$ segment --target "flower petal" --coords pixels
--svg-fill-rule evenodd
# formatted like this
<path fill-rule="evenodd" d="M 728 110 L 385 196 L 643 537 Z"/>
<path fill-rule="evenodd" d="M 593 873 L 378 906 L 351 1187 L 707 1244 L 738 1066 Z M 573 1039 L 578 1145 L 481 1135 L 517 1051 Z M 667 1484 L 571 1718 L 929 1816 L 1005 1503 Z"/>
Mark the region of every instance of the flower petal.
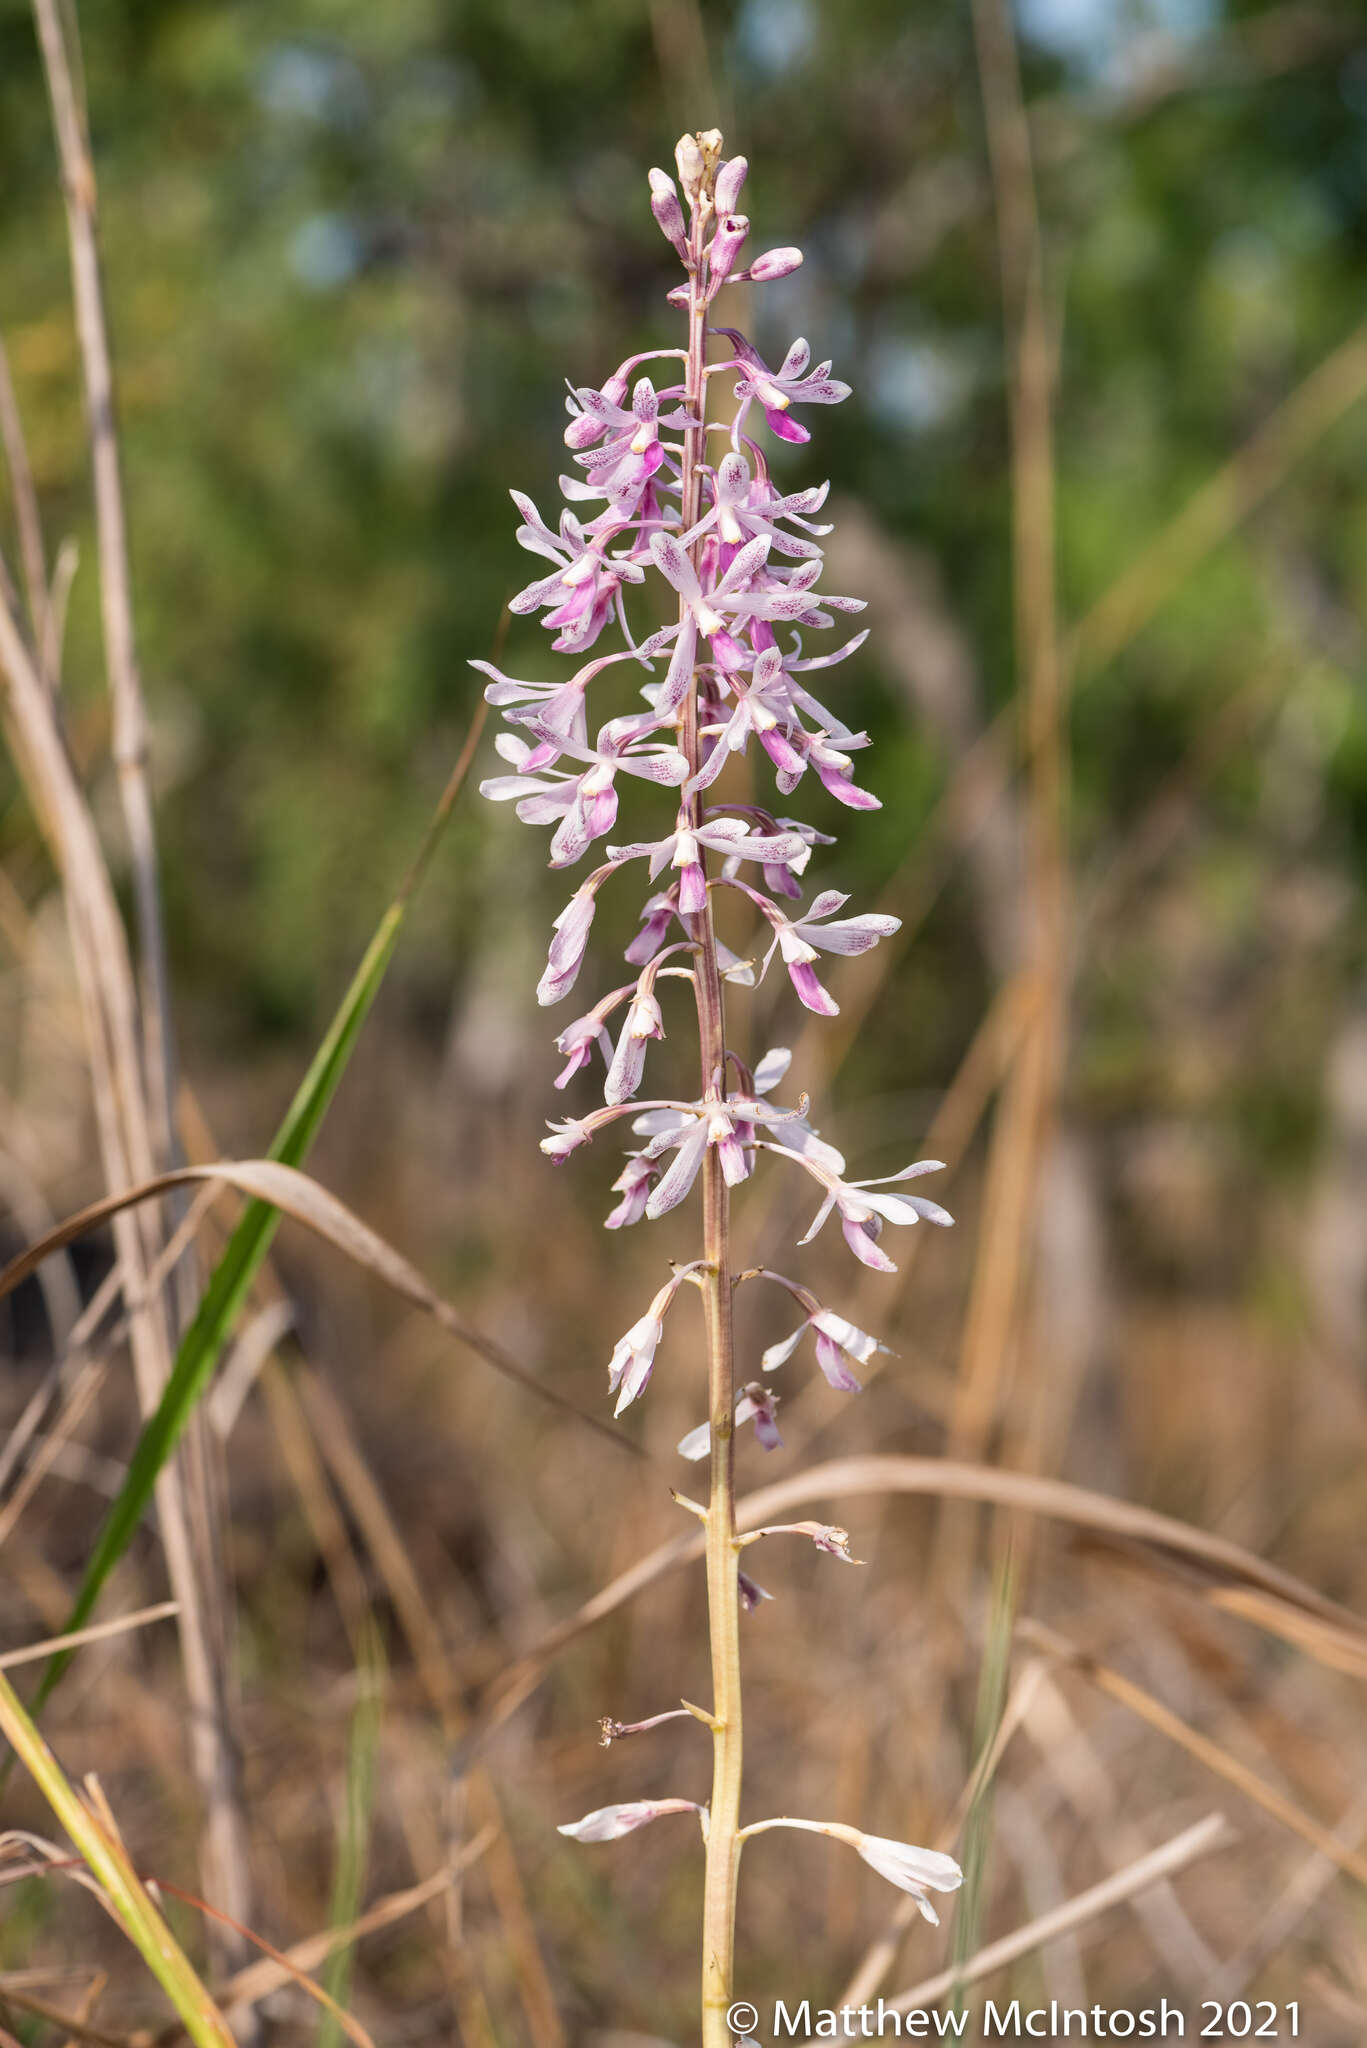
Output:
<path fill-rule="evenodd" d="M 704 1809 L 694 1802 L 680 1799 L 666 1799 L 653 1801 L 640 1801 L 606 1806 L 589 1813 L 576 1823 L 561 1825 L 557 1831 L 578 1841 L 605 1841 L 619 1838 L 663 1816 L 678 1812 L 701 1813 Z"/>

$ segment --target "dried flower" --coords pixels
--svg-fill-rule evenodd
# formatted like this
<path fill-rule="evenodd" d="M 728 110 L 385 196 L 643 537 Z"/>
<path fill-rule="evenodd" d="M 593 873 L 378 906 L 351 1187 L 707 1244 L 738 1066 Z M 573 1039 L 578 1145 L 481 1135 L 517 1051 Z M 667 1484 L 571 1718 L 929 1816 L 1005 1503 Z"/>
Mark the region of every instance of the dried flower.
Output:
<path fill-rule="evenodd" d="M 652 1370 L 656 1351 L 663 1335 L 664 1319 L 679 1287 L 693 1268 L 681 1268 L 656 1295 L 644 1315 L 625 1332 L 616 1345 L 609 1366 L 609 1388 L 618 1395 L 615 1412 L 618 1416 L 645 1388 Z"/>
<path fill-rule="evenodd" d="M 771 1601 L 773 1596 L 743 1571 L 738 1571 L 738 1589 L 741 1603 L 746 1613 L 752 1613 L 764 1602 Z"/>
<path fill-rule="evenodd" d="M 749 1421 L 754 1421 L 756 1439 L 767 1452 L 780 1448 L 782 1443 L 775 1420 L 779 1396 L 759 1383 L 751 1383 L 742 1389 L 735 1404 L 734 1419 L 737 1426 Z M 710 1423 L 705 1421 L 681 1439 L 677 1447 L 679 1454 L 695 1463 L 708 1455 L 711 1438 Z"/>

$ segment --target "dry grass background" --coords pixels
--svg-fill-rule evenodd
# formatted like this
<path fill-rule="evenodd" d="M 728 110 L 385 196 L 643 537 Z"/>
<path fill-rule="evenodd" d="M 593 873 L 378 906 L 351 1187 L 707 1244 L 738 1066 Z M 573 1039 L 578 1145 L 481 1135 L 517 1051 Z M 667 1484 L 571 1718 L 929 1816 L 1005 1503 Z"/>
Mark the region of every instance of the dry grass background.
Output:
<path fill-rule="evenodd" d="M 746 1625 L 747 1811 L 837 1814 L 879 1833 L 986 1850 L 953 1932 L 914 1925 L 872 1873 L 805 1836 L 747 1851 L 740 1941 L 746 1997 L 900 1994 L 1023 1927 L 987 1987 L 1069 2005 L 1299 1999 L 1302 2039 L 1333 2048 L 1367 2032 L 1367 1632 L 1361 1295 L 1367 1045 L 1360 1016 L 1334 1026 L 1317 1176 L 1306 1206 L 1242 1181 L 1198 1115 L 1232 1038 L 1313 1029 L 1317 965 L 1345 941 L 1349 913 L 1324 876 L 1267 873 L 1256 909 L 1267 952 L 1257 1000 L 1243 1002 L 1183 868 L 1212 775 L 1278 745 L 1303 660 L 1280 647 L 1231 699 L 1095 873 L 1069 866 L 1065 704 L 1367 389 L 1360 334 L 1287 399 L 1089 615 L 1062 632 L 1052 614 L 1052 343 L 1010 23 L 998 0 L 974 12 L 997 190 L 1012 399 L 1020 717 L 987 725 L 972 655 L 927 563 L 843 506 L 831 582 L 868 593 L 908 706 L 942 741 L 945 797 L 887 890 L 903 939 L 845 968 L 840 1023 L 796 1036 L 795 1084 L 840 1107 L 826 1128 L 871 1171 L 922 1150 L 946 1157 L 955 1233 L 916 1233 L 895 1282 L 859 1275 L 829 1234 L 805 1255 L 804 1279 L 894 1346 L 859 1400 L 837 1399 L 802 1358 L 785 1369 L 782 1464 L 745 1447 L 743 1494 L 816 1467 L 810 1510 L 849 1525 L 860 1568 L 768 1545 L 754 1567 L 773 1597 Z M 699 1792 L 707 1758 L 685 1724 L 601 1749 L 599 1716 L 632 1720 L 708 1692 L 701 1573 L 678 1557 L 585 1607 L 680 1534 L 673 1446 L 700 1414 L 699 1333 L 681 1306 L 629 1446 L 545 1407 L 360 1263 L 288 1225 L 260 1276 L 210 1398 L 100 1610 L 131 1625 L 81 1649 L 43 1724 L 71 1780 L 96 1772 L 134 1860 L 247 2039 L 311 2040 L 321 2020 L 289 1969 L 183 1902 L 201 1889 L 309 1972 L 325 1972 L 329 1925 L 361 1920 L 349 1977 L 327 1978 L 376 2042 L 683 2041 L 691 2032 L 700 1861 L 687 1826 L 583 1850 L 553 1826 L 613 1799 Z M 212 1162 L 230 1130 L 268 1138 L 281 1075 L 201 1065 L 177 1083 L 161 1001 L 135 986 L 109 872 L 134 847 L 136 957 L 157 957 L 155 863 L 112 422 L 103 407 L 89 168 L 54 11 L 40 0 L 66 158 L 101 511 L 101 580 L 120 779 L 109 774 L 109 730 L 60 742 L 59 609 L 12 406 L 3 421 L 28 594 L 3 588 L 7 726 L 35 813 L 35 840 L 0 871 L 1 1189 L 14 1248 L 178 1156 Z M 519 909 L 525 855 L 493 819 L 489 931 L 440 1056 L 379 1004 L 309 1170 L 424 1272 L 472 1327 L 573 1404 L 600 1413 L 605 1355 L 672 1257 L 693 1255 L 690 1211 L 653 1230 L 603 1237 L 607 1163 L 592 1152 L 554 1172 L 535 1151 L 553 1070 L 529 996 L 539 938 Z M 137 1426 L 129 1346 L 145 1411 L 195 1283 L 226 1245 L 240 1198 L 217 1188 L 71 1243 L 11 1298 L 4 1420 L 24 1428 L 4 1466 L 0 1638 L 15 1648 L 60 1631 Z M 15 2039 L 174 2040 L 150 1979 L 98 1902 L 16 1846 L 0 1898 L 0 2008 Z M 848 1101 L 838 1072 L 872 1005 L 903 1002 L 902 956 L 948 876 L 958 877 L 997 988 L 945 1088 Z M 1153 1076 L 1149 1100 L 1110 1099 L 1085 994 L 1097 961 L 1144 961 Z M 760 1181 L 738 1203 L 746 1259 L 781 1265 L 807 1216 L 782 1184 Z M 8 1829 L 54 1831 L 37 1789 L 16 1771 L 4 1790 Z M 758 998 L 749 1051 L 798 1029 L 780 990 Z M 743 1290 L 739 1322 L 746 1353 L 784 1327 Z M 194 1248 L 165 1285 L 143 1285 L 187 1214 Z M 1111 1511 L 1109 1500 L 1172 1518 L 1215 1542 Z M 171 1589 L 179 1613 L 132 1626 Z M 72 1336 L 101 1285 L 103 1318 Z"/>

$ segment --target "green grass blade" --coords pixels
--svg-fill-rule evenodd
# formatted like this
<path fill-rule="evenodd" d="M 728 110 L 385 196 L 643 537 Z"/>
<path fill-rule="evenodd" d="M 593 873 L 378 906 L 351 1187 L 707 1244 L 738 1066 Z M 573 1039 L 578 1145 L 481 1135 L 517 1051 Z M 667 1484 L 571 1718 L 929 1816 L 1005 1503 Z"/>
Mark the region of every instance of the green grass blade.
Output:
<path fill-rule="evenodd" d="M 975 1721 L 975 1780 L 982 1772 L 966 1818 L 960 1855 L 963 1872 L 963 1889 L 955 1918 L 951 1962 L 959 1969 L 978 1948 L 985 1876 L 991 1837 L 991 1774 L 988 1766 L 1002 1720 L 1010 1662 L 1015 1612 L 1015 1578 L 1009 1550 L 997 1573 L 984 1648 Z M 956 2014 L 963 2011 L 963 1985 L 955 1984 L 951 2007 Z"/>
<path fill-rule="evenodd" d="M 253 1199 L 245 1209 L 181 1342 L 158 1408 L 144 1426 L 130 1462 L 127 1476 L 101 1527 L 64 1632 L 72 1632 L 88 1622 L 104 1584 L 141 1523 L 161 1472 L 209 1382 L 280 1222 L 279 1212 L 272 1205 Z M 273 1140 L 268 1157 L 291 1166 L 301 1165 L 330 1105 L 392 957 L 411 900 L 425 872 L 473 758 L 485 719 L 481 704 L 414 861 L 383 917 Z M 35 1715 L 47 1701 L 74 1653 L 69 1650 L 52 1658 L 33 1701 Z"/>
<path fill-rule="evenodd" d="M 6 1679 L 0 1673 L 0 1731 L 23 1762 L 102 1890 L 112 1915 L 141 1955 L 172 2003 L 196 2048 L 234 2048 L 233 2038 L 222 2015 L 195 1972 L 129 1860 L 121 1840 L 104 1822 L 96 1799 L 84 1800 L 69 1780 Z"/>
<path fill-rule="evenodd" d="M 373 1801 L 383 1714 L 385 1663 L 382 1644 L 372 1621 L 359 1643 L 358 1692 L 349 1733 L 345 1802 L 339 1834 L 337 1862 L 329 1922 L 333 1928 L 348 1928 L 359 1917 L 370 1838 Z M 324 1988 L 339 2008 L 346 2009 L 349 1996 L 354 1943 L 347 1941 L 331 1953 L 324 1976 Z M 342 2032 L 334 2012 L 325 2010 L 320 2020 L 316 2048 L 341 2048 Z"/>

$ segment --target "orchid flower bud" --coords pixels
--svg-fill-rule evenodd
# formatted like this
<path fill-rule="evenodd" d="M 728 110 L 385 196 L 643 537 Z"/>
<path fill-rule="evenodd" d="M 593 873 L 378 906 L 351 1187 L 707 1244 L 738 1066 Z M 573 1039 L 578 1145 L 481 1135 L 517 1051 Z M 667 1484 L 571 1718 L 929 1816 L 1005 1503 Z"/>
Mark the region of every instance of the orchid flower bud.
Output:
<path fill-rule="evenodd" d="M 687 261 L 688 247 L 684 217 L 676 186 L 666 173 L 658 169 L 653 169 L 648 173 L 651 192 L 651 211 L 662 232 L 683 260 Z"/>
<path fill-rule="evenodd" d="M 738 155 L 719 164 L 716 174 L 714 188 L 714 204 L 719 215 L 734 214 L 738 205 L 740 194 L 748 172 L 747 158 Z"/>
<path fill-rule="evenodd" d="M 684 134 L 675 146 L 675 159 L 683 192 L 692 208 L 697 205 L 702 189 L 705 173 L 705 159 L 697 135 Z"/>
<path fill-rule="evenodd" d="M 745 280 L 758 283 L 773 281 L 788 275 L 801 266 L 804 260 L 803 252 L 795 247 L 780 247 L 765 252 L 753 261 L 742 275 Z"/>

